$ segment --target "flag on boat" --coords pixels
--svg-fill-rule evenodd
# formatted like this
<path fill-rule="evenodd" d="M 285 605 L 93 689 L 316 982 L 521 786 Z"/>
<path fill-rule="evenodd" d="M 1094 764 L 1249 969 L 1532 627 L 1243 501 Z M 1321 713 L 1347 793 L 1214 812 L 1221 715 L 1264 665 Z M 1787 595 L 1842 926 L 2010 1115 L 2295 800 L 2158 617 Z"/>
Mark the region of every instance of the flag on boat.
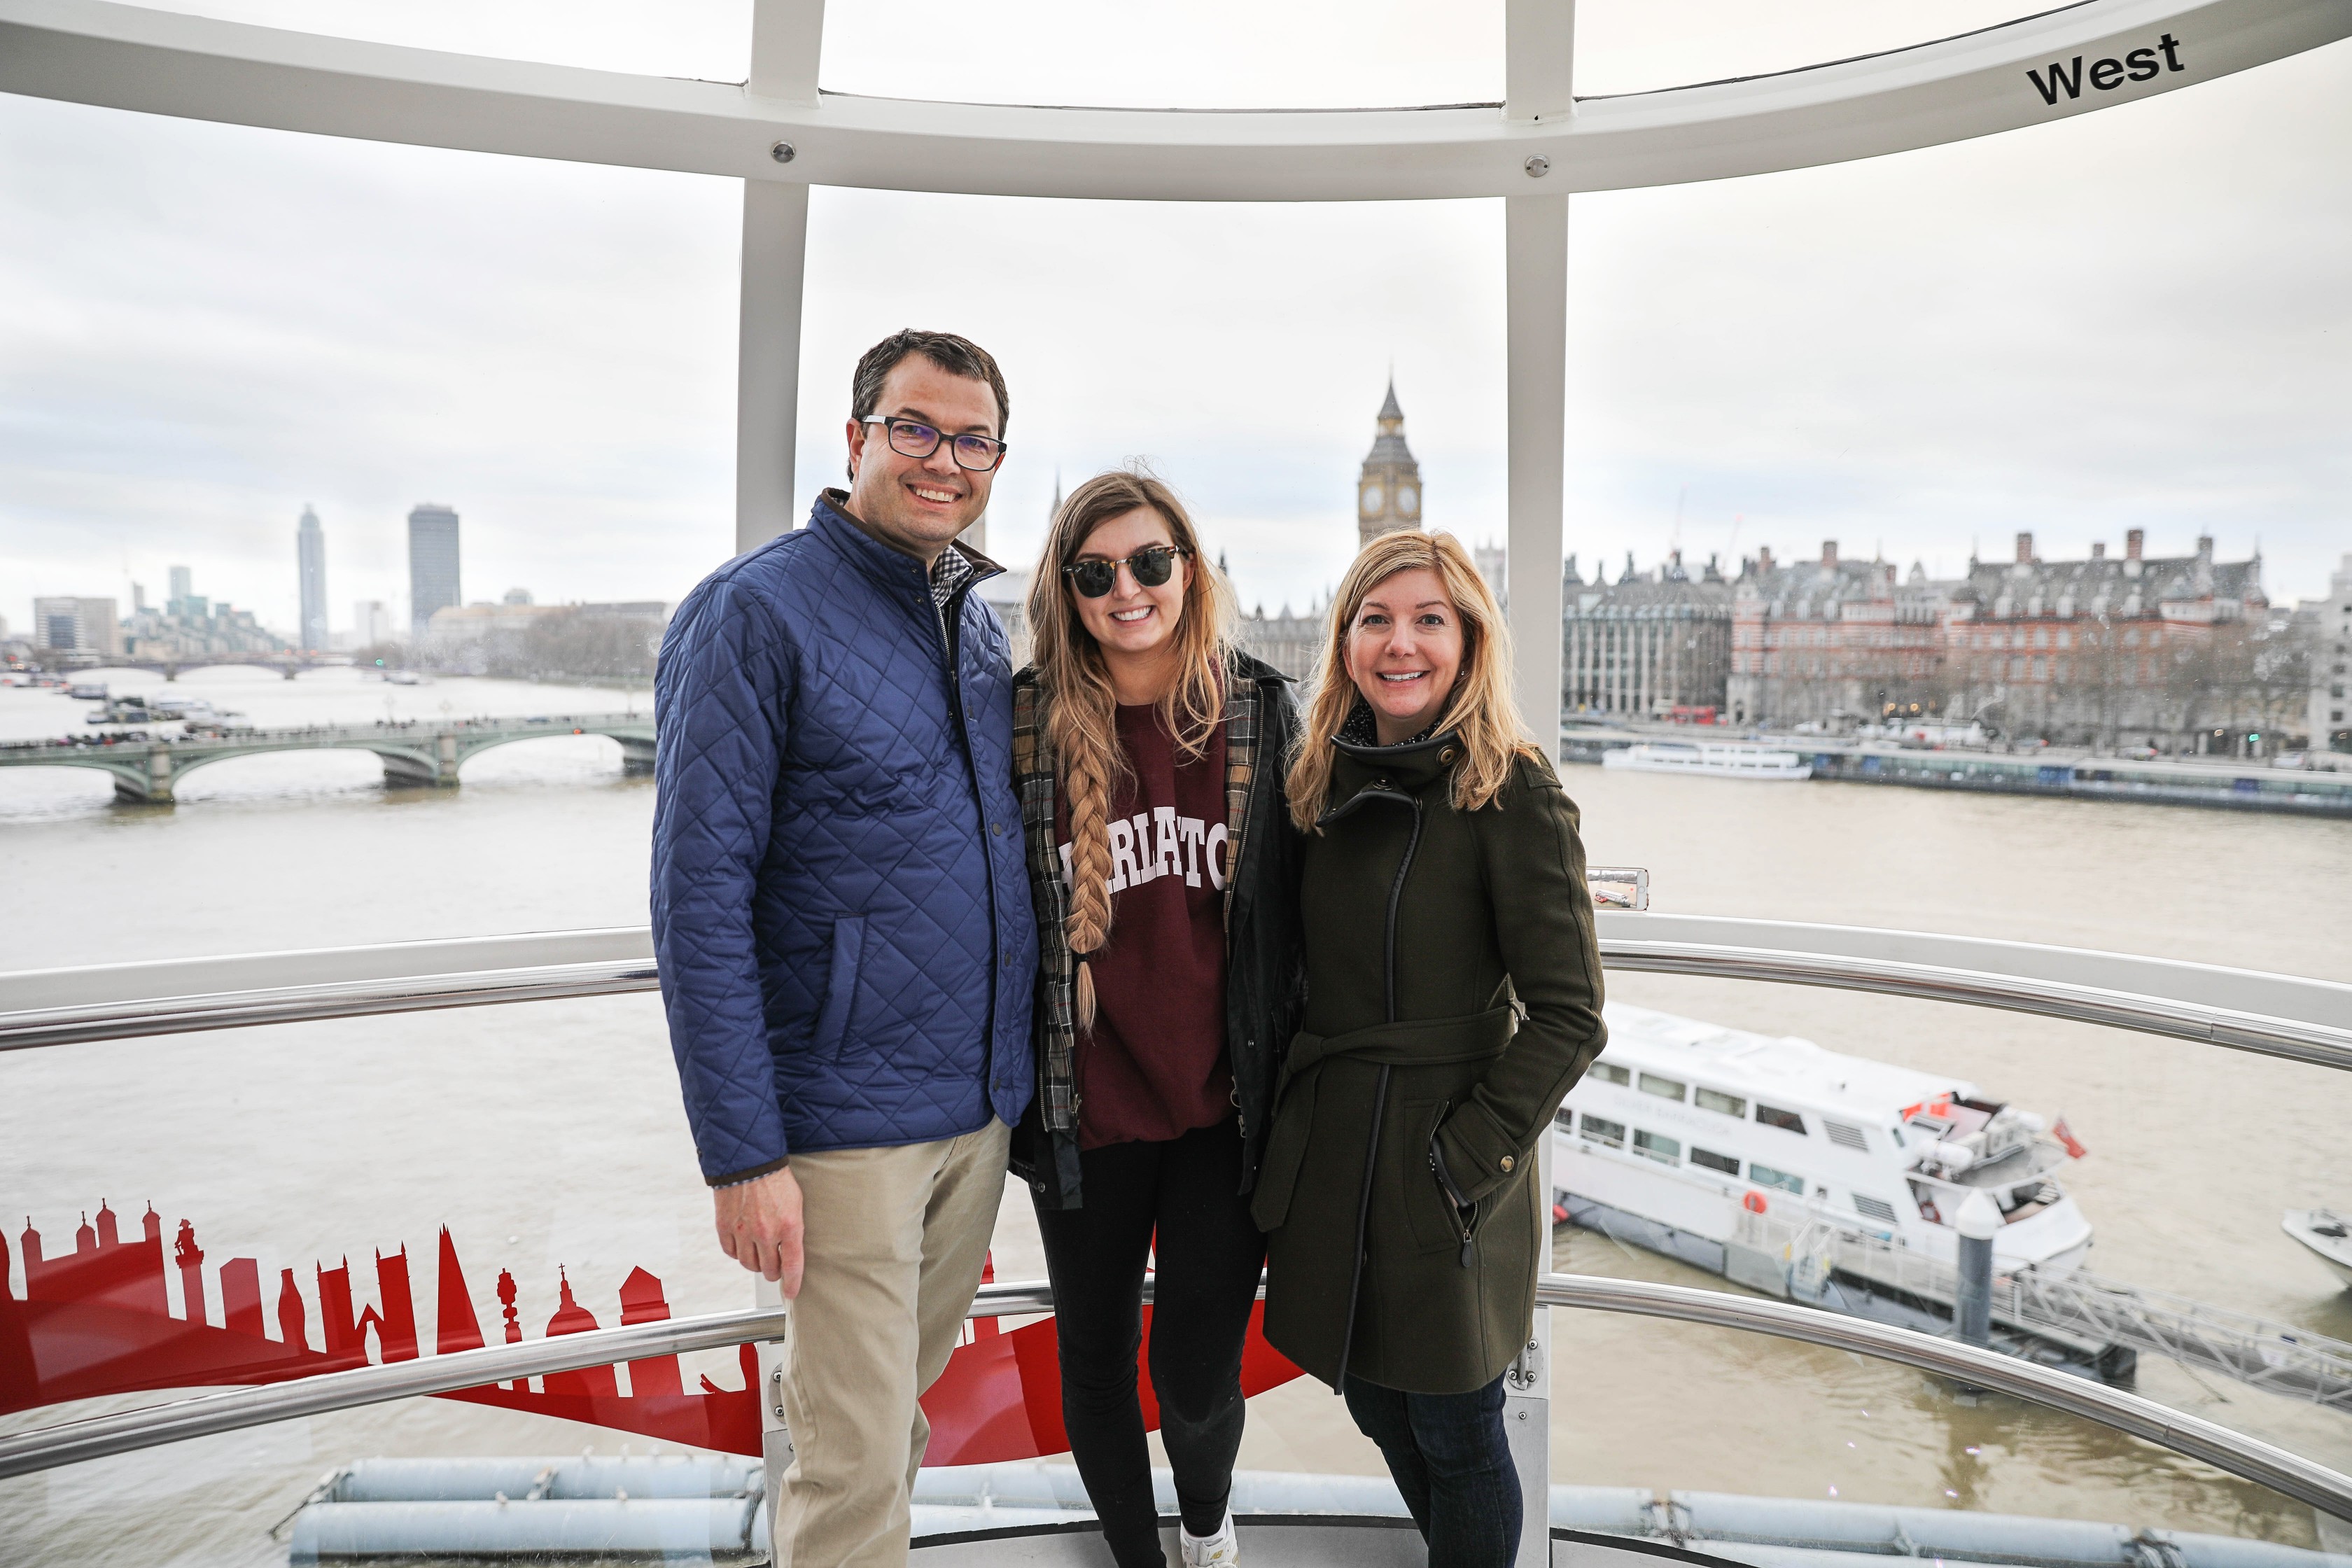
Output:
<path fill-rule="evenodd" d="M 2053 1134 L 2064 1148 L 2071 1158 L 2079 1159 L 2086 1156 L 2087 1149 L 2072 1133 L 2065 1120 L 2063 1116 L 2052 1129 Z"/>

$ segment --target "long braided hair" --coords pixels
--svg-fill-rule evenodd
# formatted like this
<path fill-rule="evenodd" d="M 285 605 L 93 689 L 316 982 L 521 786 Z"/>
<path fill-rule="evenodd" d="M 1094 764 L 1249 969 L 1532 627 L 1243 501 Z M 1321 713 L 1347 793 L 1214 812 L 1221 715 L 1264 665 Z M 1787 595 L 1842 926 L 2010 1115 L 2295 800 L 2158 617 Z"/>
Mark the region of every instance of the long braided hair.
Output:
<path fill-rule="evenodd" d="M 1186 761 L 1201 757 L 1223 717 L 1226 668 L 1236 614 L 1232 590 L 1223 573 L 1203 556 L 1192 521 L 1172 489 L 1159 478 L 1139 468 L 1107 471 L 1071 490 L 1054 517 L 1026 605 L 1045 735 L 1070 822 L 1072 877 L 1066 934 L 1076 963 L 1076 1021 L 1090 1030 L 1097 1014 L 1088 958 L 1100 950 L 1111 928 L 1109 808 L 1114 791 L 1129 768 L 1116 731 L 1116 692 L 1098 644 L 1083 625 L 1065 568 L 1076 560 L 1097 527 L 1142 508 L 1157 513 L 1182 554 L 1187 586 L 1174 633 L 1180 672 L 1159 700 L 1160 719 Z"/>

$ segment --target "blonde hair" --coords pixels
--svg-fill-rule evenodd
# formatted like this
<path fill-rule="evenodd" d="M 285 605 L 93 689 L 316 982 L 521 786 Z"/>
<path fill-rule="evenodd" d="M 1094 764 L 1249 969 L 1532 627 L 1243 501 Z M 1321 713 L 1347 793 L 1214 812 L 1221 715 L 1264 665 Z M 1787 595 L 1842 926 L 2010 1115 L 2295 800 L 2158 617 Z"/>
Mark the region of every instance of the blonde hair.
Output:
<path fill-rule="evenodd" d="M 1129 767 L 1116 731 L 1116 694 L 1100 647 L 1081 621 L 1066 573 L 1098 526 L 1145 507 L 1159 515 L 1182 555 L 1187 586 L 1174 634 L 1179 672 L 1156 706 L 1181 759 L 1199 759 L 1223 717 L 1226 672 L 1236 614 L 1231 585 L 1202 552 L 1190 516 L 1167 483 L 1139 468 L 1102 472 L 1069 493 L 1053 519 L 1027 605 L 1044 735 L 1069 814 L 1072 884 L 1065 932 L 1076 963 L 1076 1020 L 1089 1029 L 1097 1011 L 1087 956 L 1099 951 L 1111 928 L 1109 809 L 1112 792 Z"/>
<path fill-rule="evenodd" d="M 1424 568 L 1435 574 L 1462 624 L 1464 651 L 1449 702 L 1435 729 L 1456 732 L 1465 753 L 1454 776 L 1453 800 L 1457 810 L 1473 811 L 1491 803 L 1508 782 L 1515 759 L 1541 755 L 1517 710 L 1510 689 L 1510 641 L 1501 609 L 1465 547 L 1450 534 L 1403 531 L 1380 536 L 1362 550 L 1341 582 L 1331 607 L 1318 684 L 1287 782 L 1294 824 L 1309 832 L 1328 803 L 1336 751 L 1332 742 L 1361 696 L 1347 668 L 1347 641 L 1366 599 L 1375 587 L 1403 572 Z"/>

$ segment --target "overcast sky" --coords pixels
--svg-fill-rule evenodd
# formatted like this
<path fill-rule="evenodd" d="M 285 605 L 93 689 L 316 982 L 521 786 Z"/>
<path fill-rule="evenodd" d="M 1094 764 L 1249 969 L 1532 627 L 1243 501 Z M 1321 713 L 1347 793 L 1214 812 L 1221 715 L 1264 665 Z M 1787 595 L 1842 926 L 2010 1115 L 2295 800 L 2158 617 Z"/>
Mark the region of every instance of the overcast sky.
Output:
<path fill-rule="evenodd" d="M 2029 529 L 2052 558 L 2146 527 L 2151 552 L 2183 552 L 2205 531 L 2228 559 L 2262 548 L 2274 600 L 2316 595 L 2352 540 L 2352 47 L 2343 44 L 2234 78 L 2030 131 L 1843 167 L 1574 200 L 1567 538 L 1584 567 L 1685 554 L 1812 553 L 1824 539 L 1947 574 Z M 524 585 L 543 601 L 679 595 L 730 548 L 739 187 L 732 182 L 314 138 L 0 97 L 0 617 L 23 627 L 37 593 L 162 596 L 168 564 L 193 566 L 198 590 L 295 623 L 294 523 L 307 502 L 326 524 L 332 624 L 359 598 L 404 599 L 405 511 L 430 500 L 462 512 L 467 598 Z M 820 190 L 813 197 L 800 466 L 803 496 L 837 476 L 847 376 L 858 351 L 900 324 L 963 331 L 1003 361 L 1014 401 L 990 548 L 1015 563 L 1034 553 L 1054 484 L 1143 456 L 1183 490 L 1250 601 L 1302 603 L 1338 577 L 1353 548 L 1352 484 L 1391 364 L 1425 479 L 1427 519 L 1476 541 L 1503 534 L 1503 220 L 1498 201 L 1293 207 L 1019 201 Z M 1227 106 L 1454 101 L 1500 96 L 1500 6 L 1277 3 L 1142 8 L 1030 4 L 969 5 L 835 1 L 825 38 L 828 89 L 971 99 Z M 1580 16 L 1580 90 L 1625 90 L 1894 46 L 2039 6 L 1875 0 L 1587 0 Z M 742 74 L 745 4 L 218 0 L 181 8 L 436 47 L 722 79 Z"/>

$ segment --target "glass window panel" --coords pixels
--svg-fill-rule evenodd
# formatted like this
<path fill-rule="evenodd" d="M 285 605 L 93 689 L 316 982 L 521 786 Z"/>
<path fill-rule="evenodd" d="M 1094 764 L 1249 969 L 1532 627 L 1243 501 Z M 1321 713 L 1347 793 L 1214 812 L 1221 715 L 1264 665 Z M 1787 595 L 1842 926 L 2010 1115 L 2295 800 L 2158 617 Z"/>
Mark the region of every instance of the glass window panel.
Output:
<path fill-rule="evenodd" d="M 1803 1120 L 1800 1113 L 1759 1102 L 1756 1108 L 1756 1120 L 1759 1123 L 1791 1131 L 1803 1136 L 1806 1131 Z"/>
<path fill-rule="evenodd" d="M 1802 1196 L 1806 1190 L 1805 1178 L 1750 1161 L 1748 1165 L 1748 1179 L 1756 1184 L 1780 1189 Z"/>
<path fill-rule="evenodd" d="M 1587 1114 L 1582 1117 L 1581 1134 L 1583 1138 L 1612 1147 L 1622 1148 L 1625 1135 L 1625 1126 L 1621 1122 Z"/>
<path fill-rule="evenodd" d="M 1683 1082 L 1647 1073 L 1639 1074 L 1639 1088 L 1642 1092 L 1679 1101 L 1685 1098 L 1686 1086 Z"/>
<path fill-rule="evenodd" d="M 1661 1134 L 1647 1131 L 1636 1131 L 1633 1136 L 1635 1152 L 1664 1163 L 1674 1164 L 1679 1163 L 1681 1145 L 1678 1140 Z"/>
<path fill-rule="evenodd" d="M 1694 1146 L 1690 1152 L 1690 1160 L 1695 1164 L 1732 1175 L 1738 1175 L 1740 1163 L 1737 1158 Z"/>
<path fill-rule="evenodd" d="M 1895 6 L 1875 0 L 1801 0 L 1763 8 L 1730 0 L 1581 0 L 1577 14 L 1576 89 L 1580 96 L 1617 94 L 1781 71 L 1928 42 L 2052 9 L 2025 0 L 1919 0 Z"/>
<path fill-rule="evenodd" d="M 1733 1117 L 1745 1117 L 1747 1107 L 1746 1099 L 1705 1087 L 1701 1087 L 1696 1089 L 1695 1102 L 1698 1107 Z"/>
<path fill-rule="evenodd" d="M 741 82 L 749 72 L 751 0 L 154 0 L 154 8 L 241 23 L 457 53 L 641 74 Z"/>
<path fill-rule="evenodd" d="M 1602 1081 L 1623 1087 L 1631 1082 L 1629 1070 L 1622 1066 L 1603 1060 L 1597 1060 L 1589 1068 L 1589 1076 Z"/>
<path fill-rule="evenodd" d="M 1215 109 L 1376 107 L 1500 100 L 1503 88 L 1501 0 L 1473 0 L 1440 7 L 1388 0 L 1213 0 L 1187 6 L 1108 6 L 1082 0 L 1010 0 L 979 14 L 948 0 L 904 0 L 888 5 L 835 5 L 826 16 L 822 82 L 828 91 L 968 101 Z"/>

